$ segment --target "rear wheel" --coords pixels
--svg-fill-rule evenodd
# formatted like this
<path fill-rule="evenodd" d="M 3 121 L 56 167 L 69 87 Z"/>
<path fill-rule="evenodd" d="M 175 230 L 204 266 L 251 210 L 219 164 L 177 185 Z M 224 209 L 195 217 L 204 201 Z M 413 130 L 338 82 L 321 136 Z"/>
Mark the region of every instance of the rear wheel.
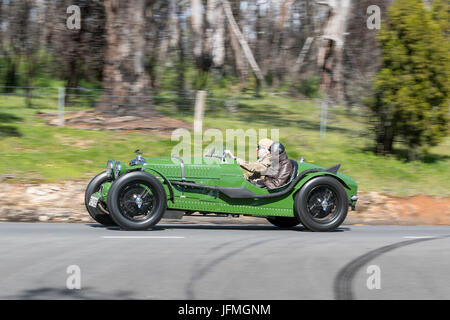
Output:
<path fill-rule="evenodd" d="M 160 181 L 151 174 L 139 171 L 129 173 L 117 179 L 111 187 L 108 194 L 108 207 L 114 220 L 121 228 L 129 230 L 145 230 L 157 224 L 163 216 L 166 209 L 166 193 Z"/>
<path fill-rule="evenodd" d="M 295 213 L 297 217 L 306 228 L 312 231 L 319 231 L 324 232 L 333 230 L 340 226 L 344 221 L 347 215 L 348 209 L 348 199 L 346 191 L 340 182 L 335 178 L 328 176 L 320 176 L 307 182 L 297 194 L 295 198 Z"/>
<path fill-rule="evenodd" d="M 102 172 L 93 178 L 86 188 L 85 195 L 85 205 L 87 210 L 89 214 L 94 220 L 103 225 L 108 226 L 113 226 L 118 225 L 114 221 L 110 215 L 106 204 L 102 201 L 98 202 L 96 207 L 89 206 L 89 202 L 92 194 L 99 191 L 100 188 L 103 183 L 110 181 L 110 177 L 107 176 L 106 172 Z"/>
<path fill-rule="evenodd" d="M 280 228 L 291 228 L 298 225 L 300 223 L 298 219 L 295 217 L 268 217 L 267 220 L 274 225 Z"/>

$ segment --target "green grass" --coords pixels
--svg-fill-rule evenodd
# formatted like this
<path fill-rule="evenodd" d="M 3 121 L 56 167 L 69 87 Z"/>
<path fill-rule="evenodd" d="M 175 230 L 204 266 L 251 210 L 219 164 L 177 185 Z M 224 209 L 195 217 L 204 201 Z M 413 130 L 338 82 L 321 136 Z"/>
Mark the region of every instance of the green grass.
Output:
<path fill-rule="evenodd" d="M 219 128 L 225 133 L 225 129 L 272 128 L 279 129 L 281 141 L 285 144 L 289 156 L 294 159 L 304 156 L 307 161 L 323 166 L 330 166 L 337 163 L 342 163 L 341 171 L 357 181 L 361 191 L 376 191 L 398 196 L 421 194 L 440 196 L 450 196 L 450 139 L 448 138 L 439 146 L 430 149 L 430 154 L 422 161 L 406 162 L 401 152 L 387 157 L 379 157 L 368 151 L 372 143 L 372 137 L 368 132 L 365 118 L 355 110 L 348 115 L 344 107 L 336 106 L 330 108 L 326 138 L 320 138 L 319 131 L 320 108 L 312 102 L 272 96 L 257 99 L 248 97 L 238 99 L 235 113 L 225 107 L 221 101 L 213 100 L 208 102 L 204 123 L 205 128 Z M 35 116 L 36 112 L 56 112 L 56 99 L 52 96 L 47 97 L 33 103 L 42 107 L 26 108 L 24 98 L 20 97 L 0 95 L 0 176 L 10 175 L 14 176 L 13 181 L 39 181 L 46 182 L 70 179 L 88 179 L 100 171 L 102 167 L 110 157 L 127 163 L 134 156 L 133 151 L 137 148 L 143 150 L 145 156 L 156 157 L 169 157 L 172 146 L 177 142 L 171 142 L 170 138 L 140 133 L 122 133 L 114 131 L 85 130 L 48 126 L 43 119 Z M 160 113 L 192 123 L 192 116 L 178 113 L 166 104 L 155 107 Z M 397 149 L 401 150 L 402 146 L 397 144 Z"/>

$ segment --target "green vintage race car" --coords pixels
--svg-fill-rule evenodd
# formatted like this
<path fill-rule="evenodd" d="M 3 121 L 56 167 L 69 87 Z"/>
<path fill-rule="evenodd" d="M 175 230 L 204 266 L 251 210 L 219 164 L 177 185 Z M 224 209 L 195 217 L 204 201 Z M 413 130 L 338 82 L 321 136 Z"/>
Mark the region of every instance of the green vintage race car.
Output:
<path fill-rule="evenodd" d="M 127 165 L 118 161 L 108 160 L 105 171 L 94 177 L 87 187 L 85 194 L 86 208 L 93 219 L 104 225 L 118 225 L 125 230 L 145 230 L 157 224 L 167 210 L 183 211 L 187 214 L 198 212 L 205 214 L 223 214 L 256 216 L 263 217 L 276 226 L 282 228 L 289 228 L 300 224 L 312 231 L 332 231 L 342 224 L 346 217 L 349 206 L 355 208 L 357 197 L 357 183 L 349 177 L 338 172 L 340 165 L 324 168 L 305 162 L 302 157 L 299 161 L 290 160 L 293 165 L 293 171 L 288 182 L 279 188 L 270 190 L 256 186 L 244 178 L 242 170 L 235 160 L 226 156 L 225 152 L 207 154 L 201 159 L 191 158 L 187 159 L 174 156 L 170 158 L 146 158 L 137 150 L 137 156 Z"/>

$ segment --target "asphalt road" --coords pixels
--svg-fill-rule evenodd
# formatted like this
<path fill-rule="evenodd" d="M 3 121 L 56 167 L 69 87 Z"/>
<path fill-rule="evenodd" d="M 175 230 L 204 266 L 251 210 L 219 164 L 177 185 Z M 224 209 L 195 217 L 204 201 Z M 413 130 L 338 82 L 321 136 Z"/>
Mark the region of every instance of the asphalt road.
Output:
<path fill-rule="evenodd" d="M 0 299 L 450 299 L 450 226 L 344 226 L 335 232 L 327 233 L 308 232 L 301 227 L 291 230 L 279 230 L 272 226 L 222 225 L 200 225 L 162 224 L 153 230 L 142 232 L 129 232 L 92 224 L 32 223 L 0 223 Z M 67 279 L 75 276 L 66 272 L 71 265 L 79 266 L 81 289 L 67 289 Z"/>

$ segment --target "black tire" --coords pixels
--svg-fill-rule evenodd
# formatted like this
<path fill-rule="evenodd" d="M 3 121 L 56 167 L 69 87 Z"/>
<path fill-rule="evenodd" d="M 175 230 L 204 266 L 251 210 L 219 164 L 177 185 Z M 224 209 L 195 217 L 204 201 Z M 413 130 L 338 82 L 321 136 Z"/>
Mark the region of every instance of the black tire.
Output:
<path fill-rule="evenodd" d="M 277 227 L 282 228 L 291 228 L 300 224 L 299 220 L 295 217 L 268 217 L 267 220 L 271 223 Z"/>
<path fill-rule="evenodd" d="M 110 215 L 108 210 L 106 204 L 102 202 L 99 202 L 96 208 L 89 206 L 89 201 L 92 194 L 98 191 L 101 185 L 106 182 L 111 180 L 106 174 L 106 172 L 102 172 L 93 178 L 88 185 L 85 192 L 85 205 L 87 210 L 89 214 L 94 220 L 103 225 L 108 226 L 115 226 L 117 225 L 114 221 Z"/>
<path fill-rule="evenodd" d="M 321 232 L 333 231 L 343 223 L 347 215 L 349 203 L 347 194 L 342 184 L 336 179 L 329 176 L 321 176 L 310 180 L 300 189 L 296 195 L 294 204 L 295 208 L 295 215 L 306 228 L 312 231 Z"/>
<path fill-rule="evenodd" d="M 146 230 L 157 224 L 163 216 L 166 209 L 167 201 L 166 193 L 164 188 L 160 181 L 154 176 L 148 173 L 140 171 L 136 171 L 124 175 L 118 178 L 111 187 L 109 191 L 107 204 L 111 215 L 114 220 L 122 229 L 129 230 Z M 139 197 L 142 208 L 137 203 L 137 197 Z M 135 218 L 143 215 L 143 218 Z"/>

